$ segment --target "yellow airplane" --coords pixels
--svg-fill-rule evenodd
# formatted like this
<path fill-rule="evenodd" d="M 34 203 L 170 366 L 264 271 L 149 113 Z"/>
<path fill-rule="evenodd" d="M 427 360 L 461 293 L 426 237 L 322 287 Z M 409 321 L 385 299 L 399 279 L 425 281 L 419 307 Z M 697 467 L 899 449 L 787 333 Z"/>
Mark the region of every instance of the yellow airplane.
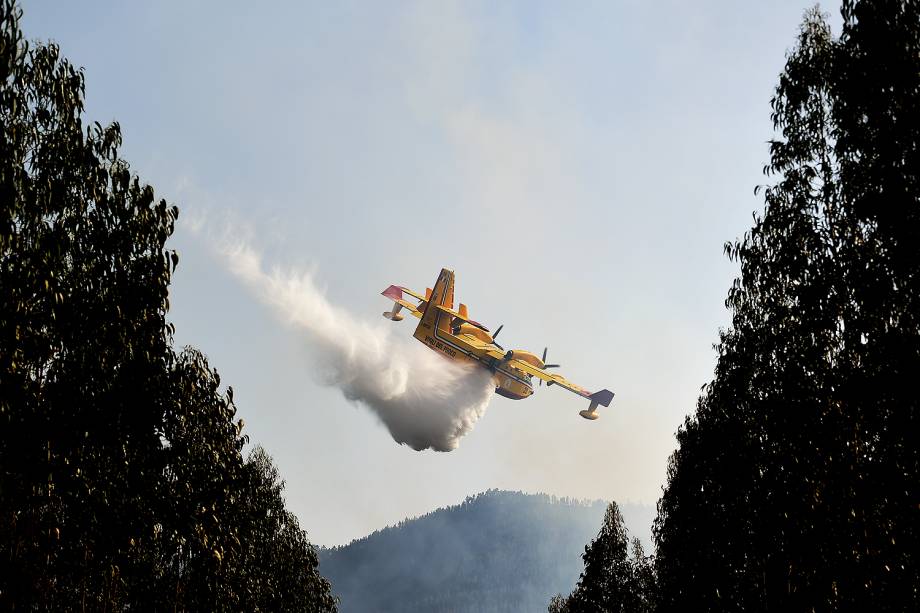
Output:
<path fill-rule="evenodd" d="M 547 369 L 558 368 L 559 364 L 545 364 L 546 352 L 544 348 L 542 359 L 529 351 L 515 349 L 506 351 L 494 340 L 501 330 L 501 325 L 492 335 L 484 325 L 469 319 L 467 305 L 460 303 L 457 311 L 453 310 L 454 302 L 454 271 L 442 269 L 433 289 L 427 288 L 424 296 L 405 287 L 391 285 L 381 294 L 394 301 L 393 309 L 382 315 L 393 321 L 401 321 L 404 317 L 400 312 L 404 308 L 420 320 L 413 336 L 430 348 L 454 360 L 474 363 L 494 373 L 497 394 L 513 399 L 523 399 L 533 394 L 532 376 L 549 385 L 555 384 L 590 400 L 589 408 L 578 413 L 584 418 L 593 420 L 598 418 L 597 405 L 608 407 L 615 394 L 606 389 L 593 393 L 589 392 L 560 375 L 547 373 Z M 418 301 L 415 305 L 403 298 L 406 294 Z"/>

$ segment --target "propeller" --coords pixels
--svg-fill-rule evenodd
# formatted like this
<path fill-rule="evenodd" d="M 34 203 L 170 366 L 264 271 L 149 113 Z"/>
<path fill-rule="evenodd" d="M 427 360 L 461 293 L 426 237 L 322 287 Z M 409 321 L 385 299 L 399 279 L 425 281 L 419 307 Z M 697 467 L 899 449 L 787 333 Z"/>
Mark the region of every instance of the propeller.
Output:
<path fill-rule="evenodd" d="M 494 340 L 498 335 L 502 329 L 504 324 L 500 324 L 496 330 L 492 335 L 493 343 L 495 345 L 500 349 L 504 350 L 504 348 L 498 343 Z"/>
<path fill-rule="evenodd" d="M 546 364 L 547 350 L 549 349 L 545 347 L 542 356 L 542 360 L 544 363 L 543 369 L 546 370 L 552 368 L 557 368 L 561 366 L 558 364 Z M 542 379 L 540 379 L 539 383 L 542 387 Z"/>

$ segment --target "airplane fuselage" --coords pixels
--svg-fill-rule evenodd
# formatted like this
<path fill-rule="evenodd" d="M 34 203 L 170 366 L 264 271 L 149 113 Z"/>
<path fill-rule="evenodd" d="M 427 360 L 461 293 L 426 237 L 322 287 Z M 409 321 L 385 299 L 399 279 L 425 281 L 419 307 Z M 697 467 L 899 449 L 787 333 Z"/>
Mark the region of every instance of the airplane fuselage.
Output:
<path fill-rule="evenodd" d="M 474 364 L 492 372 L 498 394 L 511 399 L 525 399 L 534 393 L 530 375 L 514 367 L 509 361 L 488 355 L 488 351 L 502 351 L 495 344 L 479 338 L 466 326 L 461 326 L 459 335 L 450 331 L 450 314 L 438 312 L 433 321 L 421 321 L 413 335 L 426 346 L 452 360 Z"/>

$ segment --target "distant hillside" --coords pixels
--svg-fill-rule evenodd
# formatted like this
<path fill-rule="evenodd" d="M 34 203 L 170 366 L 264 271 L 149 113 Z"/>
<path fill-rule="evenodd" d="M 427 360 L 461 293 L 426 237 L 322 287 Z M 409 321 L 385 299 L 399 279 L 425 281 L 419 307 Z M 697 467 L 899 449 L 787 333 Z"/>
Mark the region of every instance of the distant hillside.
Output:
<path fill-rule="evenodd" d="M 583 567 L 581 556 L 585 545 L 597 534 L 607 502 L 599 501 L 585 502 L 538 494 L 490 490 L 457 504 L 384 529 L 342 547 L 320 550 L 320 571 L 332 584 L 334 593 L 341 598 L 341 612 L 394 611 L 507 612 L 544 610 L 553 593 L 570 593 Z M 648 546 L 650 525 L 655 511 L 652 506 L 626 504 L 620 506 L 627 525 Z"/>

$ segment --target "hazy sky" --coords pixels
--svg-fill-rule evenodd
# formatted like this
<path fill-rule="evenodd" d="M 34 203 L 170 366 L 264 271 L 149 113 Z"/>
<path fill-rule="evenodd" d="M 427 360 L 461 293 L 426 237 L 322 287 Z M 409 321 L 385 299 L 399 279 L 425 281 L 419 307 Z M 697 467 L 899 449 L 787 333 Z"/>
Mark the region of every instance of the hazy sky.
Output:
<path fill-rule="evenodd" d="M 334 545 L 491 487 L 655 504 L 664 481 L 675 434 L 713 370 L 718 329 L 729 322 L 723 299 L 737 269 L 722 256 L 723 243 L 745 233 L 763 202 L 752 193 L 767 159 L 771 93 L 807 5 L 803 0 L 775 2 L 168 2 L 80 2 L 34 0 L 24 3 L 23 29 L 29 39 L 56 40 L 67 58 L 87 72 L 87 120 L 120 121 L 124 136 L 123 154 L 137 173 L 182 212 L 172 244 L 182 258 L 170 292 L 177 343 L 198 346 L 232 387 L 249 436 L 270 451 L 287 482 L 286 498 L 316 544 Z M 565 375 L 591 390 L 609 386 L 618 396 L 595 423 L 577 417 L 586 402 L 558 388 L 542 388 L 528 401 L 494 398 L 484 416 L 453 453 L 418 452 L 395 443 L 373 414 L 314 381 L 308 341 L 282 321 L 231 273 L 205 237 L 229 226 L 245 236 L 266 264 L 311 271 L 330 302 L 359 320 L 396 326 L 396 334 L 412 336 L 412 321 L 392 325 L 379 316 L 390 304 L 378 293 L 392 283 L 425 290 L 444 266 L 457 270 L 457 297 L 470 306 L 472 317 L 491 326 L 506 325 L 499 340 L 506 346 L 549 351 Z"/>

